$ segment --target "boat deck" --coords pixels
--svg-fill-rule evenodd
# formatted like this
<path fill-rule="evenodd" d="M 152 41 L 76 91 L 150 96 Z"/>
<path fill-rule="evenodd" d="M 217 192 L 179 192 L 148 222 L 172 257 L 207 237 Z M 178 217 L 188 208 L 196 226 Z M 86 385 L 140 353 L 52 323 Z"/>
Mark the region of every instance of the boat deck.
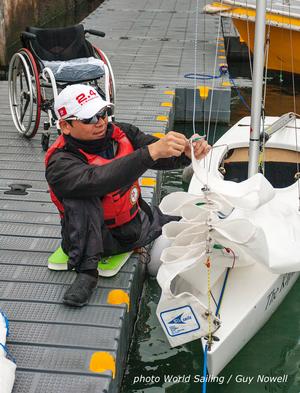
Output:
<path fill-rule="evenodd" d="M 132 256 L 115 278 L 101 278 L 88 306 L 78 310 L 64 306 L 61 302 L 63 294 L 74 278 L 74 272 L 55 272 L 47 270 L 47 258 L 60 244 L 59 216 L 50 200 L 44 175 L 44 155 L 40 143 L 40 133 L 32 140 L 27 140 L 18 134 L 14 128 L 8 106 L 8 82 L 0 82 L 0 279 L 0 308 L 8 315 L 10 322 L 10 335 L 7 341 L 9 350 L 17 362 L 16 380 L 13 393 L 56 393 L 119 392 L 142 289 L 145 269 L 138 256 Z M 106 31 L 105 39 L 91 37 L 92 41 L 104 50 L 110 58 L 116 78 L 117 90 L 117 120 L 131 122 L 147 133 L 163 133 L 173 126 L 175 107 L 175 91 L 178 91 L 176 112 L 179 117 L 191 112 L 191 100 L 186 92 L 192 91 L 193 81 L 184 78 L 185 73 L 193 72 L 195 3 L 191 0 L 108 0 L 82 22 L 87 27 Z M 212 65 L 204 70 L 201 60 L 197 71 L 211 73 L 216 46 L 217 25 L 213 17 L 208 19 L 206 27 L 207 35 L 206 51 L 199 52 L 199 59 L 206 59 Z M 109 370 L 99 373 L 92 372 L 89 367 L 92 354 L 100 351 L 108 352 L 115 358 L 116 368 L 115 379 Z M 160 177 L 149 169 L 141 180 L 143 197 L 150 203 L 155 201 L 159 187 Z M 227 118 L 229 113 L 230 87 L 221 85 L 227 80 L 218 80 L 219 98 L 224 97 L 217 110 Z M 128 293 L 130 298 L 130 310 L 125 304 L 117 305 L 108 304 L 107 297 L 112 289 L 121 289 Z M 11 183 L 31 185 L 26 190 L 26 195 L 6 195 Z M 199 113 L 209 106 L 208 100 L 197 94 Z M 199 29 L 203 27 L 203 14 L 199 18 Z"/>
<path fill-rule="evenodd" d="M 281 14 L 285 15 L 296 15 L 300 16 L 300 1 L 298 0 L 291 0 L 284 2 L 281 0 L 267 0 L 267 10 L 272 12 Z M 224 0 L 223 3 L 225 4 L 237 6 L 242 6 L 252 8 L 256 8 L 256 0 Z"/>

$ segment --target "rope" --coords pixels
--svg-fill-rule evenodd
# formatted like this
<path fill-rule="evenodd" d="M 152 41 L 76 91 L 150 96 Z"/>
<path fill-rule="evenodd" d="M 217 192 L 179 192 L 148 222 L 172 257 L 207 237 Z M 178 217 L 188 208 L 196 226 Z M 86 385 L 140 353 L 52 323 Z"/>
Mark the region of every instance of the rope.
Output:
<path fill-rule="evenodd" d="M 250 112 L 251 112 L 251 108 L 250 107 L 243 96 L 242 95 L 239 90 L 238 86 L 235 84 L 234 79 L 229 76 L 229 79 L 236 91 L 239 98 L 244 105 L 248 110 Z"/>
<path fill-rule="evenodd" d="M 198 25 L 199 5 L 199 0 L 197 0 L 196 7 L 196 13 L 195 20 L 196 18 L 195 27 L 195 32 L 194 51 L 194 76 L 197 72 L 197 58 L 198 38 Z M 194 90 L 193 109 L 193 122 L 192 120 L 193 126 L 193 134 L 197 133 L 196 132 L 195 118 L 196 116 L 196 91 L 197 89 L 196 78 L 194 78 Z"/>
<path fill-rule="evenodd" d="M 212 107 L 214 94 L 215 88 L 215 79 L 213 79 L 212 84 L 212 89 L 210 99 L 209 113 L 209 117 L 207 131 L 207 139 L 209 138 L 210 134 L 211 117 L 212 111 Z M 217 34 L 217 40 L 215 54 L 214 69 L 214 73 L 217 68 L 218 44 L 219 46 L 221 27 L 221 15 L 219 15 L 218 29 Z M 219 68 L 221 74 L 223 66 L 221 66 Z M 221 7 L 223 4 L 223 0 L 221 0 Z M 208 176 L 208 170 L 207 172 L 207 178 Z"/>
<path fill-rule="evenodd" d="M 266 34 L 266 41 L 264 54 L 265 60 L 265 67 L 263 91 L 262 106 L 262 112 L 261 110 L 262 116 L 262 121 L 261 130 L 265 130 L 265 108 L 266 98 L 267 88 L 268 66 L 269 55 L 270 43 L 270 34 L 271 24 L 269 24 L 268 27 Z M 260 145 L 260 152 L 259 156 L 258 167 L 261 173 L 264 174 L 265 172 L 265 144 L 266 142 L 265 137 L 265 133 L 263 132 L 262 134 L 263 138 L 262 142 Z M 273 0 L 271 2 L 270 8 L 272 9 L 273 5 Z M 266 18 L 266 24 L 267 22 L 267 16 Z"/>
<path fill-rule="evenodd" d="M 211 289 L 211 265 L 210 256 L 208 255 L 207 259 L 205 264 L 207 268 L 208 289 L 208 313 L 209 311 L 208 318 L 208 344 L 210 345 L 212 342 L 212 330 L 211 311 L 211 293 L 210 295 Z"/>
<path fill-rule="evenodd" d="M 225 65 L 219 67 L 219 74 L 217 75 L 213 75 L 197 73 L 188 73 L 184 75 L 185 78 L 197 80 L 207 80 L 218 79 L 228 72 L 228 70 L 227 66 L 223 66 Z"/>
<path fill-rule="evenodd" d="M 230 271 L 232 270 L 235 264 L 236 257 L 234 252 L 233 250 L 229 248 L 225 248 L 226 251 L 229 252 L 233 254 L 233 263 L 231 267 L 227 268 L 227 269 L 223 283 L 219 299 L 217 306 L 215 315 L 218 316 L 221 305 L 227 282 Z"/>
<path fill-rule="evenodd" d="M 296 102 L 295 84 L 294 65 L 294 57 L 293 53 L 294 53 L 292 34 L 291 23 L 291 16 L 290 3 L 288 4 L 289 10 L 290 30 L 290 46 L 291 54 L 292 62 L 291 60 L 292 73 L 292 77 L 293 97 L 293 105 L 295 115 L 297 113 Z M 295 120 L 295 128 L 294 126 L 295 133 L 296 149 L 298 157 L 297 164 L 297 171 L 299 174 L 299 160 L 298 139 L 296 122 L 296 118 Z M 300 211 L 300 181 L 298 180 L 297 179 L 298 191 L 298 211 Z"/>
<path fill-rule="evenodd" d="M 249 15 L 247 11 L 247 24 L 246 22 L 247 30 L 247 40 L 248 44 L 247 46 L 248 52 L 248 56 L 250 69 L 251 81 L 253 78 L 253 70 L 251 58 L 250 43 L 250 38 L 249 21 Z M 246 0 L 246 6 L 248 10 L 248 0 Z"/>
<path fill-rule="evenodd" d="M 236 91 L 238 96 L 241 101 L 250 112 L 252 110 L 251 109 L 242 95 L 239 90 L 239 89 L 234 80 L 230 75 L 227 66 L 223 65 L 219 67 L 219 74 L 217 75 L 213 75 L 197 73 L 188 73 L 184 75 L 185 78 L 197 80 L 213 80 L 223 78 L 227 73 L 229 78 L 229 79 Z M 211 112 L 211 107 L 210 110 Z"/>
<path fill-rule="evenodd" d="M 208 373 L 207 368 L 207 359 L 208 345 L 206 344 L 204 353 L 204 357 L 203 372 L 204 380 L 202 386 L 202 393 L 206 393 L 206 381 L 207 371 Z"/>

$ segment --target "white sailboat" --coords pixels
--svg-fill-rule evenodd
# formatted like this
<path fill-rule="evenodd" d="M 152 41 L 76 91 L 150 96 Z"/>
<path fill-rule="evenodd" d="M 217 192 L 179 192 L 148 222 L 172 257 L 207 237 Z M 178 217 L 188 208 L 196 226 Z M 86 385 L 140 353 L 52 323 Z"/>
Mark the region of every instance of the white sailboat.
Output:
<path fill-rule="evenodd" d="M 180 192 L 171 194 L 164 198 L 160 206 L 164 213 L 182 215 L 182 221 L 167 224 L 163 229 L 163 235 L 154 246 L 152 255 L 161 254 L 162 264 L 158 272 L 157 280 L 163 290 L 157 309 L 157 316 L 172 347 L 200 338 L 207 357 L 207 368 L 210 375 L 216 376 L 269 319 L 283 300 L 299 276 L 300 266 L 299 165 L 298 133 L 300 129 L 300 122 L 292 112 L 279 117 L 267 117 L 261 122 L 262 84 L 263 80 L 266 0 L 258 0 L 257 5 L 253 84 L 251 117 L 243 118 L 228 131 L 216 144 L 204 164 L 193 159 L 194 174 L 188 193 Z M 259 172 L 259 164 L 264 167 L 265 176 Z M 265 142 L 262 154 L 262 138 Z"/>

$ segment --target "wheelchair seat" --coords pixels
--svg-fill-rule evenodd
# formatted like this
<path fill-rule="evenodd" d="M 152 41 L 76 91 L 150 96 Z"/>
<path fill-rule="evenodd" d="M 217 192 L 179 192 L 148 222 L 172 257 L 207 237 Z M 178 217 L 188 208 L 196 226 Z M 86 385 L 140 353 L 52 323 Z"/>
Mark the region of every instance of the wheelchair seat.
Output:
<path fill-rule="evenodd" d="M 51 69 L 57 82 L 68 83 L 78 83 L 78 81 L 83 82 L 102 77 L 105 73 L 104 68 L 104 64 L 102 60 L 90 57 L 88 58 L 80 58 L 72 60 L 66 61 L 43 61 L 43 66 Z"/>

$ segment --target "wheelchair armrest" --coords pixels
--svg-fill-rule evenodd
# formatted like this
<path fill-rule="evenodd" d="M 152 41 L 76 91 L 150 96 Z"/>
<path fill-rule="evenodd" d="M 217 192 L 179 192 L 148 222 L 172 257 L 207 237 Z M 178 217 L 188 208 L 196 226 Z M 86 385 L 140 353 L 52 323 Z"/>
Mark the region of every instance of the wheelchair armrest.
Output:
<path fill-rule="evenodd" d="M 91 33 L 89 34 L 95 35 L 100 37 L 104 37 L 105 35 L 105 33 L 97 30 L 91 29 L 87 29 L 83 32 L 87 33 Z"/>
<path fill-rule="evenodd" d="M 36 34 L 25 31 L 21 32 L 21 38 L 26 38 L 30 40 L 34 40 L 38 38 L 37 37 Z"/>

